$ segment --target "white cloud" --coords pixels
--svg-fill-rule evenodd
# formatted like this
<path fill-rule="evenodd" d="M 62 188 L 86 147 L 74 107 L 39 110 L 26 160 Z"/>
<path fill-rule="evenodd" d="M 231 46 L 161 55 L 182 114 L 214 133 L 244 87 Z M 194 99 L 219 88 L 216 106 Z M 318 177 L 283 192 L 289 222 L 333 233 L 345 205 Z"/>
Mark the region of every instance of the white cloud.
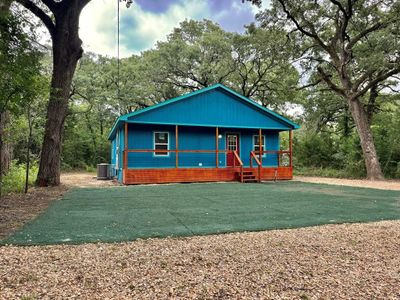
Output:
<path fill-rule="evenodd" d="M 266 10 L 268 8 L 270 8 L 271 0 L 263 0 L 260 8 L 255 5 L 252 5 L 252 10 L 254 14 L 256 14 L 261 11 Z"/>
<path fill-rule="evenodd" d="M 171 32 L 173 28 L 186 19 L 197 19 L 210 18 L 210 12 L 206 1 L 191 0 L 187 0 L 182 3 L 177 3 L 170 6 L 167 11 L 161 13 L 156 13 L 144 11 L 137 5 L 132 5 L 128 10 L 122 3 L 120 9 L 121 24 L 120 41 L 120 53 L 121 57 L 126 57 L 152 47 L 156 41 L 165 40 L 166 36 Z M 116 56 L 117 51 L 116 46 L 117 11 L 116 4 L 118 2 L 111 0 L 94 0 L 89 3 L 82 13 L 80 21 L 80 36 L 83 41 L 85 51 L 90 51 L 105 55 Z"/>
<path fill-rule="evenodd" d="M 116 28 L 117 24 L 116 21 L 117 17 L 116 12 L 116 7 L 117 1 L 103 0 L 93 0 L 85 7 L 81 15 L 80 22 L 80 29 L 79 33 L 83 43 L 84 50 L 93 52 L 105 55 L 116 56 L 117 52 L 116 47 Z"/>

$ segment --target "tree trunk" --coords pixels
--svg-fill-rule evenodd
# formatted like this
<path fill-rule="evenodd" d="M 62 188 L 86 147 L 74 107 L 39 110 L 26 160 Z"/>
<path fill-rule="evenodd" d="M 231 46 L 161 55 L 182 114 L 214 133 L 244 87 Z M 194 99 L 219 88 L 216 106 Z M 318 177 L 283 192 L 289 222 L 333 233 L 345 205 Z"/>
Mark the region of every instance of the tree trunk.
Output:
<path fill-rule="evenodd" d="M 368 120 L 368 117 L 362 103 L 357 99 L 347 99 L 348 104 L 358 132 L 363 153 L 364 157 L 367 174 L 367 178 L 371 180 L 383 180 L 384 178 L 376 151 L 372 133 Z"/>
<path fill-rule="evenodd" d="M 2 175 L 8 172 L 11 164 L 12 152 L 12 146 L 7 139 L 8 134 L 7 129 L 9 125 L 10 121 L 10 115 L 6 108 L 4 103 L 1 100 L 0 111 L 0 186 L 2 183 Z M 2 23 L 8 18 L 10 14 L 10 10 L 11 0 L 0 0 L 0 18 L 2 26 L 9 26 L 2 24 L 7 24 L 7 22 Z M 1 30 L 8 30 L 6 27 Z M 1 194 L 1 185 L 0 187 L 0 196 Z M 7 49 L 9 46 L 7 44 Z"/>
<path fill-rule="evenodd" d="M 27 110 L 28 128 L 28 133 L 26 153 L 26 164 L 25 183 L 25 188 L 24 190 L 25 194 L 28 193 L 29 184 L 29 180 L 30 160 L 30 149 L 32 142 L 33 121 L 32 118 L 30 106 L 29 105 Z"/>
<path fill-rule="evenodd" d="M 7 128 L 9 125 L 10 121 L 10 117 L 9 112 L 5 111 L 7 112 L 2 112 L 0 115 L 0 171 L 2 175 L 6 174 L 9 170 L 11 165 L 12 155 L 12 146 L 10 142 L 8 140 L 9 133 L 7 132 Z"/>
<path fill-rule="evenodd" d="M 51 186 L 60 184 L 60 159 L 62 147 L 62 138 L 65 120 L 67 113 L 72 79 L 75 71 L 78 60 L 81 58 L 83 51 L 81 46 L 82 42 L 78 36 L 80 8 L 79 0 L 69 3 L 67 8 L 55 16 L 56 20 L 56 26 L 52 37 L 53 45 L 53 69 L 49 102 L 47 109 L 47 115 L 44 138 L 41 153 L 38 177 L 36 183 L 40 186 Z"/>

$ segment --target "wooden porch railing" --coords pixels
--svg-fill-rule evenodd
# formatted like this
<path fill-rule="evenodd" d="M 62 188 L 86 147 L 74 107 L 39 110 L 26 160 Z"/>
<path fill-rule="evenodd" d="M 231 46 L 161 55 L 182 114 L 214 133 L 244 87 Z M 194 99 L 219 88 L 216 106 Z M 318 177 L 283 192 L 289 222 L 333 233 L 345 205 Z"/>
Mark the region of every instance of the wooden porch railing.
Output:
<path fill-rule="evenodd" d="M 280 167 L 281 167 L 281 156 L 284 156 L 282 155 L 287 154 L 289 157 L 289 167 L 292 167 L 292 152 L 289 150 L 265 150 L 261 152 L 264 154 L 277 154 L 277 166 Z M 259 153 L 258 150 L 257 153 Z"/>
<path fill-rule="evenodd" d="M 233 151 L 234 157 L 233 164 L 235 169 L 236 165 L 236 161 L 237 161 L 240 168 L 240 180 L 242 184 L 243 182 L 243 163 L 238 154 L 237 151 Z"/>
<path fill-rule="evenodd" d="M 179 168 L 178 158 L 178 154 L 181 153 L 212 153 L 216 154 L 217 158 L 220 153 L 226 153 L 224 154 L 233 153 L 236 151 L 230 150 L 222 150 L 224 149 L 218 150 L 202 150 L 196 149 L 196 150 L 170 149 L 161 150 L 149 149 L 125 149 L 127 150 L 123 150 L 124 162 L 124 169 L 128 168 L 127 167 L 128 153 L 175 153 L 176 155 L 176 163 L 175 168 Z M 236 155 L 239 159 L 240 163 L 243 165 L 242 160 L 241 162 L 240 158 L 236 152 Z M 235 162 L 238 159 L 234 159 L 234 164 Z M 218 164 L 216 167 L 218 168 Z"/>
<path fill-rule="evenodd" d="M 262 164 L 257 156 L 254 151 L 251 151 L 250 154 L 250 166 L 252 169 L 253 165 L 253 159 L 255 160 L 258 166 L 258 182 L 261 182 L 261 172 Z M 257 153 L 259 153 L 258 150 Z"/>

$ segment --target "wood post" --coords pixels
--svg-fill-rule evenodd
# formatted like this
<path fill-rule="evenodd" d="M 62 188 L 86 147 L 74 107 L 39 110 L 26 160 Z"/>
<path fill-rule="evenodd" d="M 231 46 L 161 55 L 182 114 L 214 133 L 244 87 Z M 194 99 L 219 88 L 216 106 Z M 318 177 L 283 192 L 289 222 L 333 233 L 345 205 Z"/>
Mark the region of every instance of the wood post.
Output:
<path fill-rule="evenodd" d="M 258 166 L 258 171 L 259 175 L 258 182 L 261 182 L 261 176 L 262 160 L 262 156 L 263 154 L 262 149 L 263 151 L 262 144 L 263 146 L 262 139 L 262 130 L 260 127 L 259 132 L 259 158 L 260 164 Z"/>
<path fill-rule="evenodd" d="M 124 127 L 124 149 L 123 172 L 123 183 L 125 183 L 125 179 L 127 171 L 128 165 L 128 128 L 128 124 L 129 123 L 125 122 Z"/>
<path fill-rule="evenodd" d="M 175 152 L 176 162 L 176 166 L 174 167 L 178 168 L 179 164 L 179 156 L 178 152 L 179 148 L 178 129 L 178 125 L 176 125 L 175 128 Z"/>
<path fill-rule="evenodd" d="M 289 164 L 291 168 L 292 166 L 292 162 L 293 162 L 292 158 L 293 150 L 293 133 L 291 129 L 289 132 L 289 145 L 290 159 L 290 163 Z"/>
<path fill-rule="evenodd" d="M 220 167 L 219 166 L 219 129 L 220 128 L 216 127 L 216 135 L 215 140 L 216 144 L 215 148 L 216 150 L 215 149 L 216 159 L 216 168 Z"/>
<path fill-rule="evenodd" d="M 262 131 L 260 127 L 259 132 L 259 160 L 262 166 L 262 154 L 263 156 L 262 149 Z"/>

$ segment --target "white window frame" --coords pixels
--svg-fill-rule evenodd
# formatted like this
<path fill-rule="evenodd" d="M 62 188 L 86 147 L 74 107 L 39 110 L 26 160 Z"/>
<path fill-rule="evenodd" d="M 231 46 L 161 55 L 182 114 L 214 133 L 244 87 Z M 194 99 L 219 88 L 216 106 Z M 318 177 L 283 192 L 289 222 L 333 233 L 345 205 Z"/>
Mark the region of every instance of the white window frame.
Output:
<path fill-rule="evenodd" d="M 253 135 L 252 140 L 253 145 L 253 149 L 254 153 L 256 151 L 255 148 L 256 145 L 259 146 L 259 142 L 258 144 L 255 144 L 255 137 L 259 137 L 259 135 Z M 264 152 L 265 150 L 266 152 L 266 136 L 264 135 L 262 135 L 262 138 L 264 142 L 262 146 Z M 266 157 L 266 153 L 264 153 L 263 152 L 262 157 Z M 258 156 L 257 153 L 256 155 Z"/>
<path fill-rule="evenodd" d="M 154 131 L 153 134 L 153 150 L 157 150 L 156 147 L 156 145 L 167 145 L 167 149 L 165 150 L 170 150 L 170 133 L 167 131 Z M 167 134 L 167 138 L 168 142 L 166 143 L 156 143 L 156 134 Z M 156 157 L 169 157 L 170 153 L 171 152 L 167 152 L 167 154 L 158 154 L 155 152 L 153 152 L 153 156 Z M 164 150 L 158 150 L 162 152 Z"/>
<path fill-rule="evenodd" d="M 120 144 L 119 135 L 119 131 L 117 131 L 115 139 L 116 146 L 115 149 L 115 169 L 119 169 L 120 168 L 119 165 L 119 158 Z"/>

